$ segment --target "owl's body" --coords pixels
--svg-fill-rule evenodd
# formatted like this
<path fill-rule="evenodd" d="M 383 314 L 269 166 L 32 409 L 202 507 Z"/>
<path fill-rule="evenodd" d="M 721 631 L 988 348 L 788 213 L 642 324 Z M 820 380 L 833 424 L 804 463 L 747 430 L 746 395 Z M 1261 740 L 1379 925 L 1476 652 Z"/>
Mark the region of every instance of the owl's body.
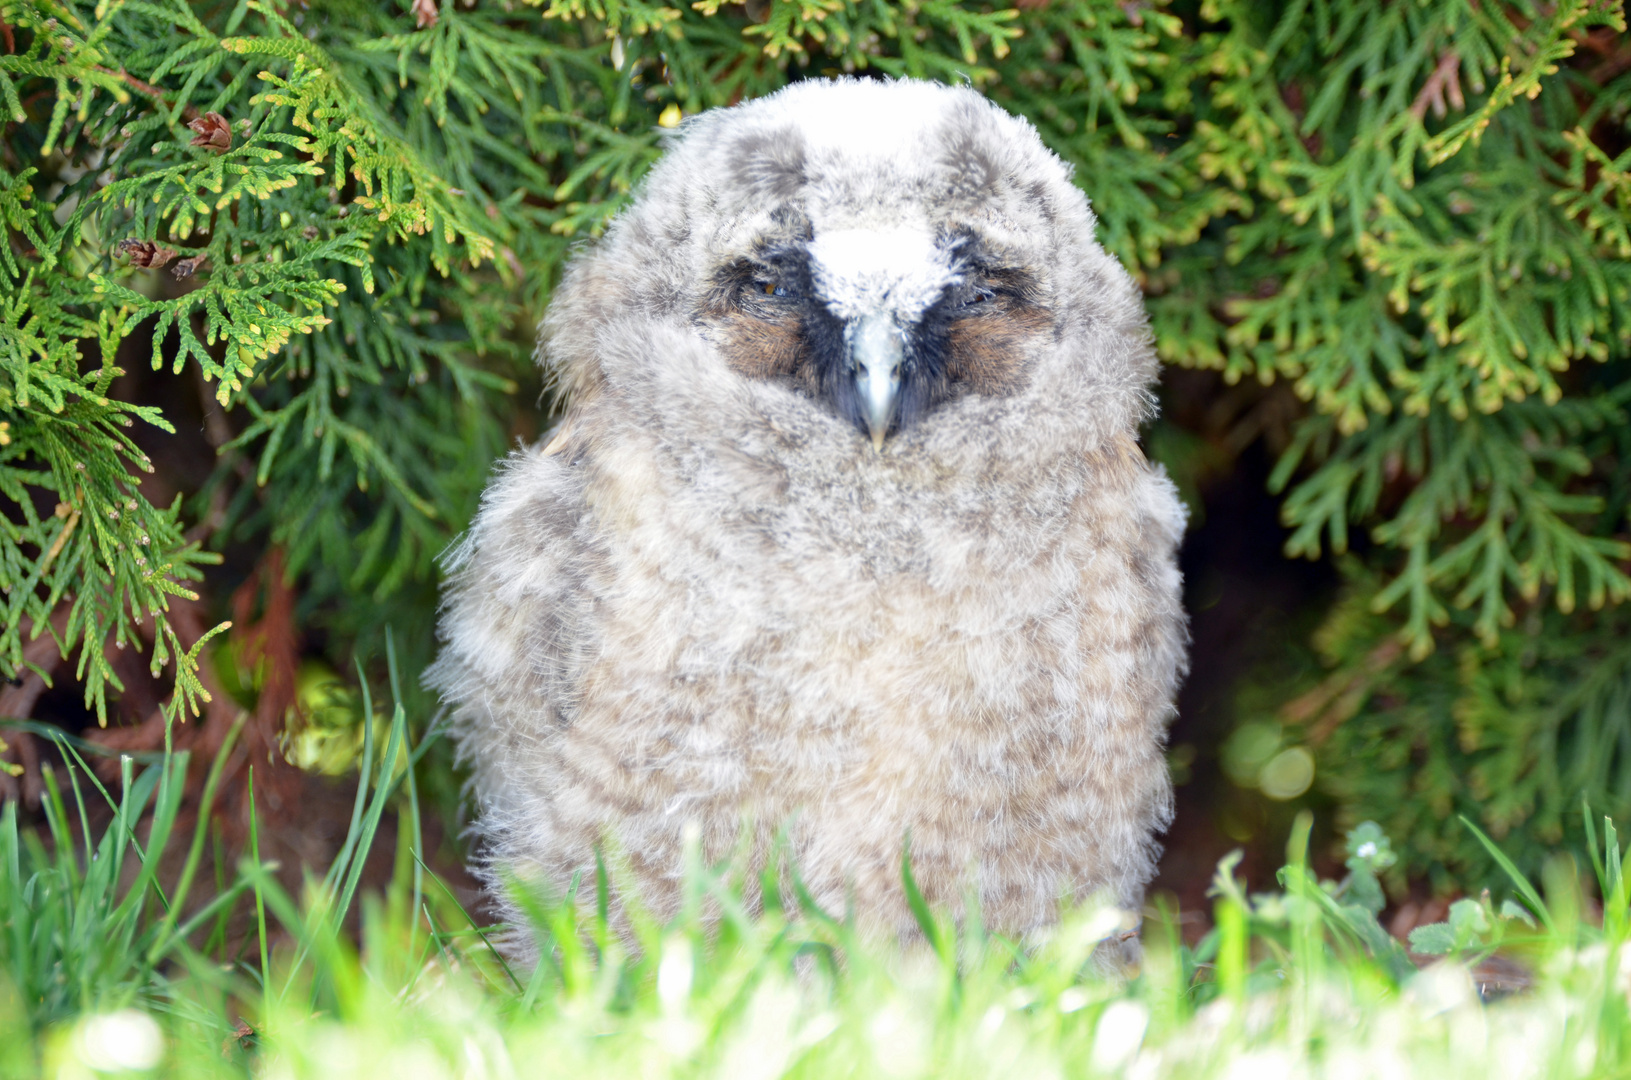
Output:
<path fill-rule="evenodd" d="M 910 924 L 898 867 L 909 834 L 914 875 L 932 900 L 954 906 L 972 893 L 989 924 L 1020 932 L 1053 920 L 1062 896 L 1104 890 L 1131 905 L 1148 879 L 1171 799 L 1162 745 L 1183 660 L 1184 626 L 1174 554 L 1184 516 L 1171 485 L 1135 443 L 1156 366 L 1137 287 L 1096 244 L 1087 203 L 1032 131 L 968 91 L 911 82 L 803 83 L 768 99 L 694 119 L 602 243 L 574 261 L 546 319 L 547 357 L 570 401 L 567 419 L 547 445 L 512 455 L 453 562 L 434 681 L 453 707 L 459 750 L 470 761 L 488 874 L 541 875 L 560 890 L 609 842 L 628 863 L 643 901 L 663 911 L 676 901 L 686 825 L 698 827 L 705 856 L 764 857 L 778 829 L 817 900 L 886 928 Z"/>

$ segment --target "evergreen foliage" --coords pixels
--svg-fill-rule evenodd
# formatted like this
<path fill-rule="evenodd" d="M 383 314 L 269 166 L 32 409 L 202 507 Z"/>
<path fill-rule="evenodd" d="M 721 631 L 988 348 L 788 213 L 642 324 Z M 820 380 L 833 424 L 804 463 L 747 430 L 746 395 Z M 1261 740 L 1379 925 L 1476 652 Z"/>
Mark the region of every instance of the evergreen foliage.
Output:
<path fill-rule="evenodd" d="M 1599 808 L 1631 813 L 1631 676 L 1617 604 L 1631 596 L 1625 382 L 1631 333 L 1631 47 L 1615 0 L 1206 0 L 1196 3 L 770 0 L 665 4 L 634 0 L 388 0 L 0 0 L 0 217 L 0 474 L 1 676 L 20 672 L 29 640 L 54 634 L 99 714 L 116 679 L 103 645 L 134 644 L 175 673 L 174 714 L 196 706 L 199 646 L 178 639 L 166 611 L 228 544 L 284 548 L 309 620 L 339 654 L 392 618 L 428 626 L 436 555 L 469 518 L 491 462 L 516 435 L 532 435 L 531 332 L 571 243 L 600 231 L 684 115 L 768 92 L 792 79 L 850 72 L 968 80 L 1035 125 L 1092 196 L 1105 242 L 1145 284 L 1163 358 L 1290 390 L 1296 404 L 1276 474 L 1293 557 L 1349 551 L 1349 594 L 1322 638 L 1335 692 L 1291 715 L 1319 749 L 1324 779 L 1352 815 L 1387 818 L 1408 868 L 1479 869 L 1484 851 L 1442 810 L 1477 807 L 1488 825 L 1553 839 L 1585 791 Z M 213 480 L 187 499 L 159 498 L 142 448 L 175 419 L 121 394 L 121 372 L 139 364 L 205 382 L 227 418 Z"/>

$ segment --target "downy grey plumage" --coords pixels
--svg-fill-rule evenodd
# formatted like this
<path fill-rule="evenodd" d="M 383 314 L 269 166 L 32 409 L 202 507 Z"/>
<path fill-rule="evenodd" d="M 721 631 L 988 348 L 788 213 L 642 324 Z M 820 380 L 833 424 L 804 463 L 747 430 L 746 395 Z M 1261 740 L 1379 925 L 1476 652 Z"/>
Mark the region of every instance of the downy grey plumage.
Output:
<path fill-rule="evenodd" d="M 481 869 L 489 882 L 541 876 L 558 893 L 579 872 L 592 881 L 596 844 L 610 845 L 649 907 L 674 910 L 688 822 L 708 857 L 763 858 L 779 827 L 816 898 L 836 912 L 849 900 L 869 926 L 909 929 L 899 864 L 908 833 L 915 876 L 931 900 L 954 907 L 973 894 L 988 924 L 1021 933 L 1054 920 L 1061 897 L 1102 890 L 1135 907 L 1151 874 L 1172 799 L 1162 747 L 1186 653 L 1176 554 L 1185 512 L 1163 471 L 1145 460 L 1136 443 L 1157 366 L 1138 287 L 1096 241 L 1088 201 L 1030 127 L 969 90 L 920 82 L 800 82 L 769 98 L 691 118 L 607 235 L 574 259 L 545 319 L 541 354 L 568 406 L 555 433 L 504 461 L 467 536 L 449 557 L 440 658 L 429 678 L 452 708 L 458 750 L 471 767 Z"/>

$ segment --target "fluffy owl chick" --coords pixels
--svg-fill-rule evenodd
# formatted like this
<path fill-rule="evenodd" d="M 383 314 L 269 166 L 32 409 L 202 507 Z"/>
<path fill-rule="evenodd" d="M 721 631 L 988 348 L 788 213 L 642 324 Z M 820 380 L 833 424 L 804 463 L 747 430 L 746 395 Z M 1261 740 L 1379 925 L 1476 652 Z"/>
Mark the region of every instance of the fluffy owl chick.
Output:
<path fill-rule="evenodd" d="M 451 706 L 459 751 L 472 767 L 482 869 L 492 885 L 511 874 L 564 887 L 604 843 L 626 861 L 643 902 L 663 913 L 676 904 L 686 829 L 699 829 L 704 857 L 765 856 L 779 828 L 816 899 L 882 929 L 911 925 L 899 874 L 904 840 L 927 897 L 953 907 L 972 894 L 989 924 L 1019 933 L 1054 920 L 1062 897 L 1106 890 L 1125 905 L 1139 902 L 1171 806 L 1162 747 L 1186 647 L 1175 553 L 1185 515 L 1168 478 L 1141 455 L 1134 433 L 1149 412 L 1156 363 L 1138 288 L 1096 242 L 1089 204 L 1032 129 L 969 90 L 911 81 L 801 82 L 768 98 L 692 118 L 604 239 L 572 261 L 544 323 L 544 356 L 569 405 L 554 436 L 507 459 L 452 560 L 440 628 L 445 646 L 430 679 Z"/>

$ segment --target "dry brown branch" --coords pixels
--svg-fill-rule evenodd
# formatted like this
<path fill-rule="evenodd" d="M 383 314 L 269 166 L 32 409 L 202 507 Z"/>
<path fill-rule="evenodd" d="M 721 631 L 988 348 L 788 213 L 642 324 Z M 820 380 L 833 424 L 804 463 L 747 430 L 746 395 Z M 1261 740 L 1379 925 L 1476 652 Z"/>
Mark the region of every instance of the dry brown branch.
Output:
<path fill-rule="evenodd" d="M 33 667 L 23 669 L 16 683 L 0 685 L 0 717 L 22 720 L 31 719 L 35 707 L 47 684 L 41 672 L 48 676 L 54 674 L 63 661 L 57 642 L 66 627 L 70 605 L 62 604 L 53 613 L 49 632 L 42 632 L 23 646 L 23 662 Z M 14 777 L 8 772 L 0 771 L 0 800 L 21 798 L 31 808 L 39 805 L 43 787 L 36 736 L 24 730 L 7 734 L 7 757 L 22 766 L 22 775 Z M 31 624 L 26 624 L 21 633 L 26 638 L 34 631 Z"/>
<path fill-rule="evenodd" d="M 1443 118 L 1447 113 L 1447 105 L 1461 112 L 1466 106 L 1459 80 L 1460 57 L 1454 50 L 1446 50 L 1441 55 L 1437 64 L 1409 109 L 1418 121 L 1423 120 L 1430 105 L 1436 117 Z"/>

